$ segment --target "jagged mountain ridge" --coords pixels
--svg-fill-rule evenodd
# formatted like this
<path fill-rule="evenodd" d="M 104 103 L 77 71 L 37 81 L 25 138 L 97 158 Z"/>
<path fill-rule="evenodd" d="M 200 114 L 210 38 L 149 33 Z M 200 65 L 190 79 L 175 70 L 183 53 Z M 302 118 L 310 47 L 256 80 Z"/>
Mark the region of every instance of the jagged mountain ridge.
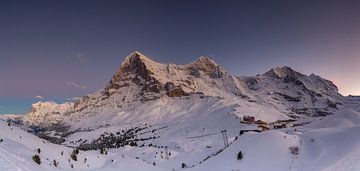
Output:
<path fill-rule="evenodd" d="M 290 67 L 285 66 L 283 67 L 276 67 L 263 74 L 253 77 L 242 77 L 241 79 L 246 83 L 248 88 L 253 92 L 249 94 L 255 95 L 256 99 L 272 105 L 276 108 L 282 107 L 286 110 L 285 113 L 293 117 L 299 117 L 295 114 L 303 114 L 313 116 L 322 116 L 333 113 L 335 111 L 340 107 L 343 102 L 343 97 L 339 94 L 336 86 L 331 82 L 313 74 L 309 76 L 302 74 L 291 69 Z"/>
<path fill-rule="evenodd" d="M 216 101 L 224 101 L 224 104 L 232 103 L 233 114 L 237 116 L 250 115 L 255 115 L 259 113 L 278 113 L 278 119 L 286 116 L 294 118 L 308 116 L 321 116 L 333 113 L 341 106 L 342 101 L 342 97 L 338 92 L 336 86 L 331 82 L 313 74 L 309 76 L 297 72 L 288 67 L 280 67 L 274 68 L 263 74 L 252 77 L 240 76 L 234 76 L 228 73 L 211 59 L 207 57 L 201 57 L 195 61 L 186 65 L 164 64 L 156 62 L 150 58 L 138 52 L 133 52 L 123 62 L 106 87 L 98 92 L 84 96 L 81 100 L 77 101 L 71 109 L 63 113 L 63 117 L 55 121 L 69 125 L 73 125 L 90 116 L 97 120 L 101 119 L 103 122 L 124 116 L 118 115 L 124 111 L 130 112 L 145 103 L 150 104 L 157 100 L 164 100 L 175 106 L 171 101 L 178 98 L 187 99 L 189 104 L 199 98 L 212 99 L 219 99 Z M 31 124 L 38 124 L 42 122 L 40 118 L 36 118 Z M 31 118 L 32 113 L 28 113 L 28 117 Z M 172 106 L 164 107 L 165 108 L 172 108 Z M 181 109 L 175 112 L 181 112 Z"/>
<path fill-rule="evenodd" d="M 207 76 L 213 78 L 220 78 L 226 74 L 225 70 L 215 63 L 214 61 L 207 57 L 202 57 L 190 64 L 186 65 L 164 64 L 158 63 L 138 52 L 134 52 L 128 56 L 122 64 L 119 70 L 116 72 L 105 90 L 108 95 L 112 94 L 115 91 L 126 85 L 129 85 L 128 80 L 130 80 L 138 86 L 142 87 L 142 92 L 147 93 L 156 93 L 165 94 L 172 97 L 184 96 L 201 91 L 196 88 L 200 87 L 194 83 L 194 78 L 198 78 Z"/>

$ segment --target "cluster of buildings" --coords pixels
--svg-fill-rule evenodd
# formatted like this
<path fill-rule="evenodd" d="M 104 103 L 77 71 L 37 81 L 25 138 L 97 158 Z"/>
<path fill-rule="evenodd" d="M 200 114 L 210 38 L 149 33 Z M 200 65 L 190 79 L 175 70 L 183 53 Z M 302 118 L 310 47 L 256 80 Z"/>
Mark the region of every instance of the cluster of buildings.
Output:
<path fill-rule="evenodd" d="M 294 127 L 294 124 L 292 122 L 296 121 L 294 120 L 286 120 L 278 121 L 270 123 L 265 122 L 261 120 L 256 120 L 254 116 L 250 116 L 246 115 L 248 116 L 244 116 L 242 121 L 240 122 L 247 124 L 256 124 L 258 128 L 259 131 L 266 131 L 272 129 L 280 129 L 285 128 Z"/>

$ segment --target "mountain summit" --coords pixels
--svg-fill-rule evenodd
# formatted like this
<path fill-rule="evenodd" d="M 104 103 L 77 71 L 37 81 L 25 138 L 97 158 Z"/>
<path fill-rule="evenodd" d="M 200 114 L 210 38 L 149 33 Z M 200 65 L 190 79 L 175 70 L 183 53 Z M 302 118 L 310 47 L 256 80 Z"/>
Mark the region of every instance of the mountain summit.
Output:
<path fill-rule="evenodd" d="M 282 78 L 286 76 L 296 76 L 300 75 L 300 73 L 295 71 L 291 68 L 287 66 L 283 66 L 281 67 L 277 67 L 273 68 L 264 74 L 265 75 L 273 77 Z"/>
<path fill-rule="evenodd" d="M 226 71 L 214 61 L 210 58 L 208 57 L 202 56 L 193 62 L 185 66 L 192 72 L 196 72 L 195 73 L 200 71 L 208 75 L 213 78 L 219 78 L 226 74 Z"/>
<path fill-rule="evenodd" d="M 160 66 L 162 64 L 157 63 L 139 52 L 135 51 L 126 57 L 124 62 L 121 64 L 120 68 L 113 76 L 107 88 L 108 89 L 119 89 L 122 81 L 124 81 L 123 79 L 129 75 L 133 75 L 135 79 L 135 77 L 140 79 L 140 78 L 146 81 L 150 81 L 152 79 L 151 75 L 154 75 L 154 71 L 152 69 L 154 68 L 153 65 L 158 65 Z"/>
<path fill-rule="evenodd" d="M 205 93 L 198 89 L 203 86 L 199 84 L 198 85 L 196 80 L 200 78 L 207 79 L 215 79 L 220 78 L 226 75 L 226 71 L 211 59 L 203 56 L 191 63 L 186 65 L 165 64 L 156 62 L 155 61 L 139 52 L 135 51 L 126 57 L 125 60 L 121 65 L 119 70 L 114 75 L 105 90 L 105 94 L 109 95 L 122 88 L 123 86 L 126 90 L 131 85 L 142 89 L 137 93 L 147 96 L 143 99 L 153 99 L 165 95 L 173 97 L 187 96 L 194 93 Z M 204 85 L 208 83 L 200 83 Z"/>
<path fill-rule="evenodd" d="M 135 51 L 126 57 L 124 62 L 121 65 L 119 70 L 115 75 L 116 77 L 120 77 L 122 75 L 127 73 L 132 72 L 135 74 L 139 74 L 141 76 L 145 79 L 149 79 L 149 75 L 152 74 L 150 70 L 148 69 L 150 69 L 152 65 L 161 65 L 137 51 Z"/>

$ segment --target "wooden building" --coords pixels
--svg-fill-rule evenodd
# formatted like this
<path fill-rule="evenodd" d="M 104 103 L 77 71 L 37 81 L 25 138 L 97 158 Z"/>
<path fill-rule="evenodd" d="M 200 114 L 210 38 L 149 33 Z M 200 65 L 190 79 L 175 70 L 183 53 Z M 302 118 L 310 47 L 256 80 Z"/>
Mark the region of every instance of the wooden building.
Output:
<path fill-rule="evenodd" d="M 244 116 L 243 119 L 244 122 L 249 123 L 255 123 L 255 117 L 253 116 Z"/>

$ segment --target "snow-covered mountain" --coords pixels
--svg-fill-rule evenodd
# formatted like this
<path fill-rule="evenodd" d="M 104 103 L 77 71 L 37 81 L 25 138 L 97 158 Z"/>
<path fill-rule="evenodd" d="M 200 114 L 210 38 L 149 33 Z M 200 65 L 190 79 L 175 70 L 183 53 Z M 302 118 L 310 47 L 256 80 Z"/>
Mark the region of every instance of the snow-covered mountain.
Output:
<path fill-rule="evenodd" d="M 25 114 L 0 114 L 0 119 L 7 121 L 8 120 L 17 121 L 21 121 L 22 123 L 24 115 Z"/>
<path fill-rule="evenodd" d="M 44 149 L 58 147 L 62 150 L 69 151 L 71 147 L 79 149 L 82 159 L 87 158 L 96 164 L 90 169 L 113 170 L 123 167 L 129 170 L 179 170 L 185 168 L 192 170 L 321 170 L 335 170 L 345 164 L 355 170 L 360 168 L 355 164 L 360 153 L 360 146 L 358 137 L 360 102 L 359 97 L 344 97 L 339 94 L 336 86 L 331 82 L 313 74 L 308 76 L 295 71 L 288 67 L 277 67 L 256 76 L 235 76 L 231 74 L 208 57 L 201 57 L 190 64 L 180 65 L 158 63 L 137 51 L 128 56 L 106 86 L 97 92 L 85 96 L 74 103 L 57 104 L 53 102 L 40 102 L 33 105 L 31 110 L 24 118 L 26 125 L 33 125 L 46 128 L 37 135 L 48 140 L 51 147 L 35 143 L 29 145 L 26 141 L 14 140 L 9 131 L 0 135 L 10 144 L 17 144 L 21 147 L 25 145 L 26 162 L 36 145 Z M 68 170 L 72 163 L 76 170 L 90 170 L 82 161 L 74 164 L 74 160 L 66 164 L 66 157 L 58 156 L 59 151 L 53 151 L 40 157 L 60 161 L 62 169 Z M 277 121 L 290 122 L 291 126 L 280 129 L 273 129 Z M 254 116 L 257 124 L 243 122 L 243 116 Z M 260 132 L 258 125 L 268 123 L 272 130 Z M 46 165 L 35 168 L 51 170 L 55 167 Z M 0 152 L 0 170 L 2 161 L 11 167 L 11 162 L 3 160 Z M 21 132 L 33 142 L 37 137 Z M 243 159 L 237 160 L 238 151 L 243 151 Z M 20 167 L 34 169 L 33 163 Z M 7 149 L 9 153 L 18 157 L 15 150 Z M 340 139 L 346 140 L 340 143 L 335 140 Z M 6 149 L 0 144 L 0 149 Z M 59 146 L 49 142 L 56 142 Z M 3 121 L 0 126 L 5 125 Z"/>
<path fill-rule="evenodd" d="M 288 67 L 276 67 L 265 73 L 251 77 L 231 75 L 211 59 L 207 57 L 202 57 L 187 65 L 164 64 L 156 62 L 150 58 L 138 52 L 134 52 L 127 57 L 106 87 L 98 92 L 84 96 L 73 105 L 69 103 L 61 105 L 36 103 L 25 119 L 28 123 L 37 125 L 48 126 L 52 124 L 61 122 L 68 125 L 77 125 L 81 127 L 88 124 L 81 125 L 81 122 L 90 122 L 92 117 L 100 126 L 100 121 L 106 122 L 122 118 L 121 113 L 149 104 L 155 104 L 160 101 L 165 102 L 162 108 L 169 108 L 164 110 L 171 110 L 180 104 L 172 104 L 180 99 L 189 99 L 182 102 L 192 104 L 192 101 L 198 101 L 206 106 L 202 101 L 212 101 L 222 102 L 226 105 L 232 104 L 229 110 L 235 110 L 231 113 L 237 116 L 251 115 L 265 121 L 273 121 L 281 119 L 298 118 L 309 116 L 324 116 L 332 113 L 342 106 L 342 97 L 338 92 L 337 87 L 331 82 L 313 74 L 309 76 L 301 74 Z M 189 109 L 178 106 L 180 110 L 172 113 L 184 112 Z M 96 126 L 94 122 L 91 126 Z M 149 107 L 148 111 L 153 110 Z"/>
<path fill-rule="evenodd" d="M 57 123 L 61 121 L 64 117 L 64 113 L 69 111 L 73 108 L 74 104 L 70 102 L 65 103 L 61 104 L 58 104 L 52 101 L 44 102 L 39 101 L 39 102 L 32 104 L 30 111 L 24 116 L 23 121 L 31 125 L 35 125 L 43 127 L 47 127 Z"/>

